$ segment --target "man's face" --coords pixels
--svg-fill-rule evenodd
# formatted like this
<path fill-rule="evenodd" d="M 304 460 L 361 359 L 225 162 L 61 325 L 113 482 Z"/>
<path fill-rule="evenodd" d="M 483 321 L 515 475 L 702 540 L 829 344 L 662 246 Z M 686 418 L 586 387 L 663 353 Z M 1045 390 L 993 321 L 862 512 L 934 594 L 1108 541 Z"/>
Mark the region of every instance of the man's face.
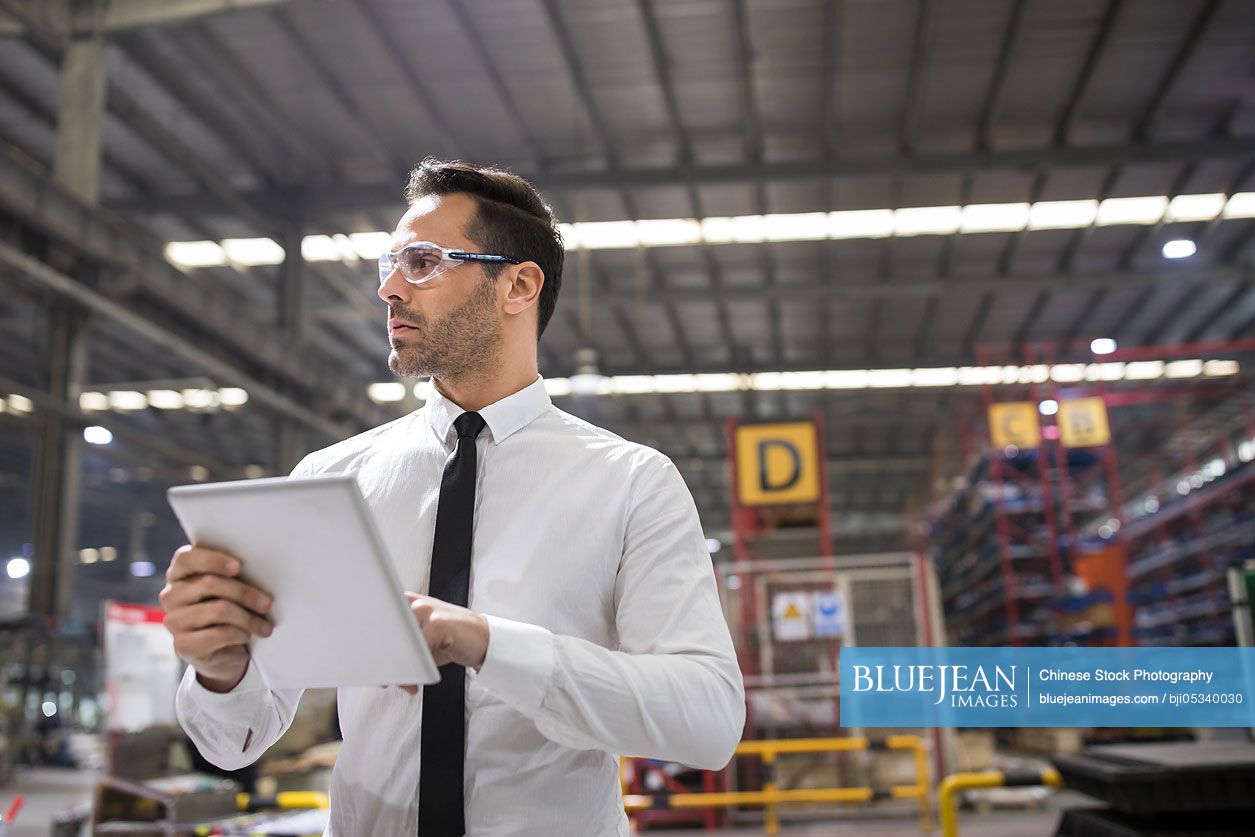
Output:
<path fill-rule="evenodd" d="M 498 355 L 501 342 L 502 315 L 497 301 L 497 284 L 486 277 L 481 266 L 474 262 L 463 262 L 420 285 L 410 284 L 395 269 L 380 287 L 378 294 L 389 306 L 388 329 L 391 346 L 388 366 L 400 377 L 429 375 L 439 378 L 459 378 L 491 365 Z M 478 252 L 482 249 L 465 236 L 464 230 L 476 211 L 475 199 L 461 194 L 442 196 L 427 195 L 415 202 L 398 222 L 391 248 L 394 252 L 410 244 L 425 241 L 449 248 Z"/>

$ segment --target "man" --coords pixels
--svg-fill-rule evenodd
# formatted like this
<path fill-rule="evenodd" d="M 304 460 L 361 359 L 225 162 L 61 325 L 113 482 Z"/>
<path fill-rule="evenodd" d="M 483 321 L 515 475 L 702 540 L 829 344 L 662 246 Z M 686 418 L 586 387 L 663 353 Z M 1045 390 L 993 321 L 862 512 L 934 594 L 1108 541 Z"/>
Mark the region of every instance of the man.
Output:
<path fill-rule="evenodd" d="M 628 834 L 619 788 L 618 755 L 639 755 L 718 770 L 729 761 L 745 722 L 743 687 L 692 497 L 669 459 L 554 408 L 537 371 L 537 342 L 553 312 L 561 279 L 563 248 L 552 213 L 528 182 L 503 171 L 428 159 L 412 171 L 391 252 L 380 257 L 380 297 L 389 306 L 390 368 L 400 376 L 431 375 L 434 394 L 420 410 L 304 458 L 293 476 L 352 471 L 371 506 L 401 580 L 410 591 L 413 611 L 441 667 L 442 683 L 421 688 L 342 688 L 338 696 L 344 744 L 331 781 L 331 830 L 338 837 L 374 835 L 587 837 Z M 270 634 L 268 595 L 235 579 L 242 564 L 232 556 L 187 546 L 175 553 L 161 598 L 178 653 L 191 664 L 176 699 L 182 724 L 208 758 L 227 769 L 253 762 L 284 732 L 301 693 L 270 690 L 249 662 L 247 640 Z"/>

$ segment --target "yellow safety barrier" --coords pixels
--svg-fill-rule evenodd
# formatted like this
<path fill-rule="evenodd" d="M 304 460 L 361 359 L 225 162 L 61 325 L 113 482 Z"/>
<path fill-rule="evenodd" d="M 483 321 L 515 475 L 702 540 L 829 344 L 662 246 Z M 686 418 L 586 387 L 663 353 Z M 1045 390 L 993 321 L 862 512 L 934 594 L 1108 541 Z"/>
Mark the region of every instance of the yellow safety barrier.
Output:
<path fill-rule="evenodd" d="M 940 783 L 938 798 L 941 837 L 957 837 L 958 832 L 956 794 L 965 790 L 983 788 L 1037 786 L 1041 785 L 1059 788 L 1063 786 L 1060 774 L 1052 768 L 1039 771 L 1017 772 L 990 771 L 951 774 Z"/>
<path fill-rule="evenodd" d="M 288 791 L 278 793 L 272 796 L 259 796 L 246 793 L 239 793 L 236 797 L 237 808 L 241 811 L 248 812 L 266 809 L 329 809 L 329 797 L 325 793 L 313 791 Z"/>
<path fill-rule="evenodd" d="M 920 824 L 924 833 L 932 830 L 928 795 L 927 760 L 924 742 L 920 737 L 911 735 L 892 735 L 880 740 L 863 737 L 746 741 L 737 746 L 736 756 L 757 756 L 762 759 L 765 775 L 762 789 L 755 791 L 709 792 L 647 794 L 628 794 L 624 783 L 624 806 L 630 811 L 661 808 L 684 809 L 712 807 L 763 806 L 766 832 L 773 835 L 779 833 L 778 805 L 794 803 L 866 803 L 881 799 L 918 799 Z M 775 772 L 777 756 L 784 754 L 879 750 L 913 750 L 916 783 L 883 789 L 866 787 L 782 790 L 777 787 Z"/>

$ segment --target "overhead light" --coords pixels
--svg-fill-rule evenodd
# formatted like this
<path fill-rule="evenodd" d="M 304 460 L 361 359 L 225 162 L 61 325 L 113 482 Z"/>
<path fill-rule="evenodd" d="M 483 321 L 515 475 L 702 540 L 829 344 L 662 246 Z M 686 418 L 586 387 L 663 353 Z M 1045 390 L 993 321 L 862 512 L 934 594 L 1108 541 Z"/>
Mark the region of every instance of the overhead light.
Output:
<path fill-rule="evenodd" d="M 182 394 L 186 407 L 193 410 L 213 410 L 221 404 L 221 396 L 217 390 L 203 389 L 183 389 Z"/>
<path fill-rule="evenodd" d="M 832 239 L 862 238 L 883 238 L 893 234 L 894 226 L 894 212 L 888 209 L 837 211 L 829 213 L 829 234 Z"/>
<path fill-rule="evenodd" d="M 1004 204 L 977 204 L 963 207 L 960 222 L 960 231 L 966 233 L 1012 231 L 1024 229 L 1028 223 L 1030 208 L 1028 203 L 1006 203 Z"/>
<path fill-rule="evenodd" d="M 722 545 L 721 541 L 715 538 L 706 538 L 706 547 L 709 554 L 716 554 L 722 549 Z"/>
<path fill-rule="evenodd" d="M 828 238 L 830 225 L 828 214 L 823 212 L 810 213 L 770 214 L 763 216 L 765 240 L 770 241 L 786 241 L 819 240 Z"/>
<path fill-rule="evenodd" d="M 193 480 L 199 482 L 206 480 L 209 476 L 209 471 L 205 466 L 197 465 L 193 465 L 188 469 L 189 477 Z"/>
<path fill-rule="evenodd" d="M 1135 224 L 1144 225 L 1157 223 L 1165 214 L 1169 202 L 1166 196 L 1113 198 L 1105 199 L 1099 204 L 1096 222 L 1098 226 Z"/>
<path fill-rule="evenodd" d="M 1117 344 L 1115 340 L 1110 338 L 1095 338 L 1090 345 L 1090 349 L 1093 354 L 1100 355 L 1104 355 L 1114 353 L 1117 348 Z"/>
<path fill-rule="evenodd" d="M 1255 192 L 1243 192 L 1232 195 L 1226 203 L 1222 215 L 1226 219 L 1255 217 Z"/>
<path fill-rule="evenodd" d="M 922 368 L 913 370 L 913 385 L 919 387 L 942 386 L 954 386 L 958 381 L 958 369 L 953 367 L 947 368 Z"/>
<path fill-rule="evenodd" d="M 1235 375 L 1241 370 L 1238 361 L 1223 359 L 1205 361 L 1203 368 L 1203 375 L 1209 377 L 1215 377 Z"/>
<path fill-rule="evenodd" d="M 146 394 L 138 391 L 116 390 L 108 393 L 109 404 L 112 409 L 120 411 L 134 411 L 146 409 L 149 405 Z"/>
<path fill-rule="evenodd" d="M 228 261 L 247 266 L 269 265 L 280 264 L 285 260 L 285 251 L 277 242 L 269 238 L 247 238 L 243 239 L 226 239 L 221 242 L 222 249 Z"/>
<path fill-rule="evenodd" d="M 81 393 L 79 397 L 79 406 L 82 411 L 101 411 L 109 409 L 109 401 L 108 397 L 105 393 L 91 391 Z"/>
<path fill-rule="evenodd" d="M 1147 380 L 1156 379 L 1163 376 L 1165 365 L 1163 361 L 1138 361 L 1125 364 L 1124 380 Z"/>
<path fill-rule="evenodd" d="M 1204 362 L 1199 359 L 1182 360 L 1172 361 L 1166 364 L 1165 373 L 1167 378 L 1178 378 L 1197 377 L 1203 373 L 1204 367 Z"/>
<path fill-rule="evenodd" d="M 55 702 L 50 701 L 46 701 L 41 705 L 42 714 L 47 718 L 51 718 L 57 714 L 58 708 Z"/>
<path fill-rule="evenodd" d="M 631 221 L 612 221 L 608 222 L 587 222 L 577 225 L 577 246 L 586 249 L 623 249 L 637 247 L 640 243 L 635 223 Z"/>
<path fill-rule="evenodd" d="M 1101 381 L 1115 381 L 1123 379 L 1125 363 L 1119 362 L 1110 362 L 1108 363 L 1096 363 L 1087 365 L 1085 371 L 1085 380 L 1090 382 Z"/>
<path fill-rule="evenodd" d="M 264 477 L 266 474 L 266 469 L 259 465 L 255 464 L 250 464 L 244 468 L 244 476 L 248 479 L 256 479 Z"/>
<path fill-rule="evenodd" d="M 691 218 L 684 219 L 670 219 L 642 220 L 635 223 L 638 240 L 641 246 L 674 246 L 700 243 L 702 236 L 701 224 L 696 220 Z"/>
<path fill-rule="evenodd" d="M 576 372 L 569 378 L 573 394 L 582 396 L 598 394 L 604 390 L 608 390 L 609 379 L 601 373 L 599 369 L 597 352 L 594 348 L 585 347 L 576 350 L 575 354 Z"/>
<path fill-rule="evenodd" d="M 763 216 L 759 215 L 730 217 L 714 217 L 703 219 L 701 223 L 704 242 L 713 244 L 734 243 L 751 243 L 760 242 L 765 239 Z"/>
<path fill-rule="evenodd" d="M 234 387 L 225 387 L 218 390 L 219 399 L 222 406 L 229 408 L 234 408 L 242 406 L 248 402 L 249 398 L 247 391 L 242 388 Z"/>
<path fill-rule="evenodd" d="M 7 574 L 10 579 L 19 579 L 28 575 L 30 571 L 30 564 L 28 560 L 22 557 L 14 557 L 7 562 L 6 569 Z"/>
<path fill-rule="evenodd" d="M 111 431 L 104 427 L 100 426 L 89 426 L 84 428 L 83 433 L 84 440 L 90 444 L 97 445 L 109 445 L 113 440 L 113 435 Z"/>
<path fill-rule="evenodd" d="M 154 563 L 145 559 L 140 561 L 135 561 L 130 564 L 130 572 L 134 577 L 145 578 L 154 575 L 156 570 Z"/>
<path fill-rule="evenodd" d="M 545 378 L 544 383 L 547 394 L 552 397 L 562 397 L 572 395 L 572 387 L 569 379 L 565 378 Z"/>
<path fill-rule="evenodd" d="M 916 207 L 894 210 L 894 234 L 900 236 L 909 236 L 927 234 L 948 234 L 958 230 L 961 219 L 961 208 L 957 206 L 942 206 L 938 207 Z"/>
<path fill-rule="evenodd" d="M 1161 250 L 1163 257 L 1170 259 L 1175 259 L 1186 258 L 1192 256 L 1196 253 L 1197 249 L 1195 242 L 1188 239 L 1175 239 L 1164 243 Z"/>
<path fill-rule="evenodd" d="M 183 396 L 180 391 L 172 390 L 152 390 L 147 393 L 148 404 L 154 408 L 163 410 L 182 409 L 185 404 Z"/>
<path fill-rule="evenodd" d="M 366 261 L 376 261 L 382 253 L 390 251 L 392 246 L 392 234 L 385 232 L 350 233 L 347 237 L 355 250 L 358 257 Z"/>
<path fill-rule="evenodd" d="M 1086 368 L 1084 364 L 1057 364 L 1051 367 L 1051 379 L 1059 383 L 1074 383 L 1084 380 Z"/>
<path fill-rule="evenodd" d="M 1060 229 L 1068 229 L 1086 227 L 1093 223 L 1097 216 L 1098 208 L 1098 200 L 1072 200 L 1070 201 L 1044 201 L 1034 203 L 1030 208 L 1027 227 L 1031 230 Z"/>
<path fill-rule="evenodd" d="M 29 413 L 33 411 L 33 402 L 28 397 L 14 393 L 9 395 L 7 401 L 9 410 L 20 413 Z"/>
<path fill-rule="evenodd" d="M 1173 222 L 1200 221 L 1210 221 L 1220 214 L 1226 204 L 1226 196 L 1222 193 L 1210 193 L 1212 194 L 1178 195 L 1170 201 L 1165 221 Z"/>
<path fill-rule="evenodd" d="M 80 549 L 79 558 L 81 564 L 94 564 L 100 559 L 99 550 L 92 548 L 86 548 L 81 550 Z"/>
<path fill-rule="evenodd" d="M 340 261 L 343 257 L 343 253 L 340 247 L 331 236 L 319 234 L 320 235 L 308 235 L 303 238 L 301 247 L 303 259 L 310 262 L 325 261 Z"/>
<path fill-rule="evenodd" d="M 412 390 L 415 397 L 420 401 L 425 403 L 433 397 L 434 390 L 434 386 L 430 380 L 423 380 L 415 383 Z"/>
<path fill-rule="evenodd" d="M 1057 401 L 1052 399 L 1047 399 L 1040 402 L 1038 406 L 1041 415 L 1050 416 L 1056 415 L 1059 410 L 1059 405 Z"/>
<path fill-rule="evenodd" d="M 189 268 L 213 266 L 219 266 L 226 263 L 226 258 L 221 246 L 216 241 L 183 241 L 168 243 L 165 248 L 165 258 L 176 266 Z"/>
<path fill-rule="evenodd" d="M 113 562 L 118 556 L 118 551 L 115 547 L 109 546 L 101 547 L 99 552 L 101 562 Z"/>
<path fill-rule="evenodd" d="M 368 397 L 377 403 L 388 403 L 401 401 L 405 398 L 407 386 L 400 382 L 381 382 L 369 384 L 368 389 Z"/>

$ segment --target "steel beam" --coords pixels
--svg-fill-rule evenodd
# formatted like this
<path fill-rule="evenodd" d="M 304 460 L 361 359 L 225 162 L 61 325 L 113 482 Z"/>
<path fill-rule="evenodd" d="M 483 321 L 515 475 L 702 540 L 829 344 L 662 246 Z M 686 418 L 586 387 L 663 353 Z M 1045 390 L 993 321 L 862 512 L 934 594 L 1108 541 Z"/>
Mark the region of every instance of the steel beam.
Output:
<path fill-rule="evenodd" d="M 900 177 L 948 172 L 960 173 L 987 170 L 1038 170 L 1046 168 L 1077 167 L 1255 157 L 1255 151 L 1247 138 L 1132 143 L 1095 146 L 921 154 L 907 157 L 897 156 L 838 157 L 830 160 L 685 165 L 650 168 L 524 173 L 539 189 L 552 191 L 673 185 L 690 178 L 697 185 L 767 181 L 810 180 L 827 177 L 847 178 L 883 175 Z M 348 183 L 321 185 L 297 191 L 298 202 L 312 223 L 336 214 L 371 210 L 402 205 L 395 181 L 360 184 Z M 193 196 L 147 195 L 115 200 L 108 205 L 118 210 L 222 213 L 233 209 L 218 196 L 200 194 Z M 269 190 L 240 192 L 240 199 L 250 205 L 277 206 L 293 198 L 291 192 L 281 195 Z"/>
<path fill-rule="evenodd" d="M 101 24 L 106 31 L 113 32 L 203 17 L 250 8 L 286 3 L 294 0 L 111 0 L 106 6 Z M 95 26 L 90 9 L 64 2 L 43 1 L 44 9 L 42 16 L 46 26 L 69 37 L 92 31 Z M 26 34 L 27 26 L 17 16 L 0 20 L 0 36 L 20 36 Z M 4 0 L 3 5 L 17 4 L 17 0 Z"/>

